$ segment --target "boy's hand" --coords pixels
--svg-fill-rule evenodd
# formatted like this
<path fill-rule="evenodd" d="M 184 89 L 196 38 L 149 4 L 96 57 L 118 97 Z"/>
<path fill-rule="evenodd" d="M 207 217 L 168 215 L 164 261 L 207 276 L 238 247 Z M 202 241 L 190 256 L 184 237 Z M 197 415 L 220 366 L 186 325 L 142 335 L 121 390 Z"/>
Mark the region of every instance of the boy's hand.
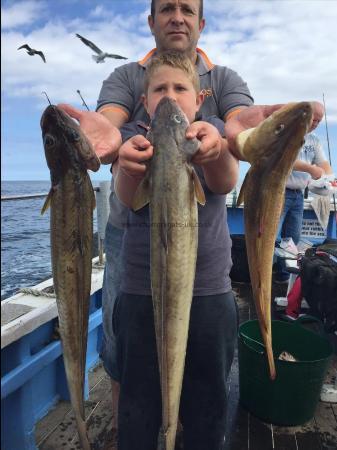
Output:
<path fill-rule="evenodd" d="M 217 160 L 220 154 L 221 150 L 221 137 L 218 131 L 214 126 L 209 123 L 202 121 L 196 121 L 191 124 L 187 129 L 186 134 L 186 138 L 190 139 L 197 138 L 200 142 L 199 149 L 192 159 L 192 162 L 196 164 L 201 165 L 208 163 L 208 162 Z"/>
<path fill-rule="evenodd" d="M 108 119 L 99 113 L 91 111 L 84 111 L 67 104 L 58 104 L 57 106 L 73 118 L 79 121 L 81 129 L 93 147 L 95 152 L 103 164 L 110 164 L 114 162 L 118 155 L 118 150 L 121 144 L 121 136 L 118 128 L 114 127 Z"/>
<path fill-rule="evenodd" d="M 149 141 L 145 137 L 141 135 L 136 135 L 131 138 L 122 145 L 119 150 L 119 168 L 128 175 L 132 177 L 143 176 L 147 168 L 144 162 L 148 160 L 152 157 L 153 153 L 153 147 Z"/>

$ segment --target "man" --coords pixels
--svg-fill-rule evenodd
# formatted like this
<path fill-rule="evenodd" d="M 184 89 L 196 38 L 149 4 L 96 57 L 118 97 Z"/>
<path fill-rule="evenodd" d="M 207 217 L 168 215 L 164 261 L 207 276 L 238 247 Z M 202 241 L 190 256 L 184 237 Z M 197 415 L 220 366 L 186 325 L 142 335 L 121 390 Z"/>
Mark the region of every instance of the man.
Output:
<path fill-rule="evenodd" d="M 120 135 L 118 130 L 125 122 L 149 119 L 141 101 L 143 80 L 147 64 L 155 52 L 159 53 L 168 50 L 176 50 L 187 53 L 198 69 L 202 89 L 206 97 L 200 112 L 202 116 L 215 115 L 226 121 L 226 134 L 230 149 L 236 157 L 240 157 L 235 148 L 235 137 L 242 130 L 255 126 L 280 106 L 252 106 L 253 100 L 246 85 L 238 75 L 228 68 L 213 65 L 202 50 L 196 48 L 199 37 L 205 26 L 203 15 L 203 0 L 151 0 L 151 14 L 148 18 L 149 27 L 156 41 L 156 49 L 151 51 L 140 61 L 118 67 L 104 83 L 98 100 L 97 113 L 81 111 L 64 104 L 63 109 L 80 122 L 81 127 L 92 143 L 103 164 L 111 164 L 117 159 L 120 142 Z M 112 327 L 113 305 L 118 290 L 119 276 L 117 272 L 120 265 L 119 255 L 126 214 L 125 208 L 115 198 L 112 181 L 112 192 L 110 198 L 111 209 L 106 232 L 106 241 L 105 246 L 107 259 L 103 289 L 103 325 L 104 331 L 102 355 L 105 367 L 111 378 L 118 381 L 119 377 L 114 354 L 115 341 Z M 193 134 L 200 137 L 204 147 L 212 147 L 214 143 L 208 141 L 205 136 L 200 136 L 201 130 L 193 128 Z M 113 393 L 118 394 L 118 385 L 112 381 Z"/>
<path fill-rule="evenodd" d="M 68 106 L 63 108 L 80 121 L 82 127 L 92 142 L 103 163 L 109 163 L 116 159 L 116 150 L 119 146 L 120 138 L 116 128 L 120 128 L 126 121 L 142 120 L 147 121 L 148 117 L 141 100 L 143 92 L 143 83 L 146 67 L 154 53 L 158 53 L 168 50 L 176 50 L 186 53 L 197 66 L 202 90 L 206 97 L 201 112 L 201 116 L 219 115 L 223 120 L 231 117 L 243 108 L 252 105 L 253 100 L 246 85 L 236 73 L 225 67 L 214 66 L 203 52 L 196 47 L 200 35 L 205 25 L 202 0 L 151 0 L 151 14 L 148 19 L 149 26 L 156 42 L 156 49 L 148 53 L 141 61 L 127 64 L 117 68 L 104 83 L 99 97 L 97 110 L 100 114 L 81 112 Z M 110 214 L 106 232 L 105 246 L 106 252 L 106 265 L 103 288 L 103 336 L 102 357 L 105 369 L 113 380 L 119 381 L 119 375 L 115 359 L 115 337 L 113 331 L 112 321 L 114 302 L 118 291 L 120 275 L 120 252 L 123 233 L 123 225 L 126 221 L 126 208 L 115 198 L 113 183 L 110 199 Z M 114 398 L 118 395 L 118 385 L 112 381 Z M 212 142 L 208 142 L 203 138 L 206 146 L 213 146 Z M 113 130 L 109 128 L 108 121 L 115 126 Z M 199 130 L 191 129 L 196 136 Z M 110 143 L 110 149 L 105 143 Z"/>
<path fill-rule="evenodd" d="M 332 174 L 332 169 L 326 158 L 321 144 L 318 138 L 312 131 L 316 129 L 323 117 L 324 113 L 323 105 L 317 102 L 314 112 L 311 126 L 308 133 L 305 138 L 305 141 L 294 164 L 293 169 L 286 183 L 285 199 L 283 211 L 280 218 L 279 227 L 279 233 L 281 233 L 281 238 L 291 238 L 296 246 L 299 242 L 302 228 L 304 201 L 304 191 L 311 179 L 319 179 L 323 174 Z M 287 282 L 289 278 L 289 273 L 285 271 L 282 264 L 278 264 L 278 271 L 275 276 L 275 282 Z"/>

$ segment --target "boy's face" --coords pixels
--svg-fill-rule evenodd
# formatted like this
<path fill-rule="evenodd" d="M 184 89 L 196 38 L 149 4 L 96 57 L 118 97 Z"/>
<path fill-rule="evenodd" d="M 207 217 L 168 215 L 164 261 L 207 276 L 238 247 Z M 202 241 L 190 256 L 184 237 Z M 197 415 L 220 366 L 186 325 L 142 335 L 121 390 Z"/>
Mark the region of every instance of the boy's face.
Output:
<path fill-rule="evenodd" d="M 146 94 L 143 98 L 145 108 L 150 116 L 152 118 L 159 101 L 166 96 L 176 101 L 179 106 L 186 115 L 190 123 L 194 121 L 196 113 L 202 104 L 203 96 L 196 92 L 192 82 L 188 77 L 185 72 L 180 69 L 167 66 L 161 66 L 154 72 L 149 84 L 148 90 Z"/>

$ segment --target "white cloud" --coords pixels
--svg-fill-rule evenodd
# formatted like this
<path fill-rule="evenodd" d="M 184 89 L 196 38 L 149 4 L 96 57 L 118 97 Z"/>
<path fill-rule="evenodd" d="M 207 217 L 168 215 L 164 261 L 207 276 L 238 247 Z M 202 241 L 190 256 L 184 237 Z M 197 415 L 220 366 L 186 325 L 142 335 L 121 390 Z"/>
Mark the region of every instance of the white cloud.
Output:
<path fill-rule="evenodd" d="M 329 121 L 337 124 L 337 46 L 337 2 L 328 0 L 254 1 L 205 0 L 206 27 L 200 39 L 200 45 L 210 56 L 212 61 L 229 67 L 238 72 L 247 83 L 257 103 L 273 103 L 302 100 L 321 99 L 324 91 L 329 107 Z M 108 60 L 103 64 L 96 64 L 90 56 L 94 53 L 76 37 L 75 32 L 85 36 L 103 50 L 124 55 L 129 58 L 127 62 L 139 59 L 154 46 L 154 41 L 148 30 L 147 17 L 149 10 L 149 1 L 140 2 L 143 7 L 141 12 L 132 9 L 126 14 L 115 14 L 106 3 L 93 6 L 87 17 L 75 16 L 68 20 L 62 15 L 62 21 L 55 18 L 51 19 L 42 26 L 25 33 L 19 28 L 14 28 L 14 12 L 22 12 L 22 23 L 29 23 L 46 3 L 28 1 L 17 3 L 5 9 L 6 29 L 3 36 L 3 87 L 9 97 L 31 97 L 39 108 L 44 100 L 41 96 L 41 91 L 47 91 L 54 103 L 64 101 L 80 105 L 81 101 L 75 90 L 80 89 L 87 103 L 94 109 L 102 82 L 114 69 L 125 61 Z M 17 51 L 17 47 L 27 42 L 32 47 L 44 51 L 47 61 L 47 65 L 37 56 L 28 56 L 24 50 Z"/>
<path fill-rule="evenodd" d="M 321 101 L 323 91 L 329 100 L 330 107 L 329 116 L 331 122 L 337 123 L 337 46 L 337 2 L 333 1 L 285 1 L 217 1 L 206 12 L 206 25 L 205 34 L 201 37 L 200 46 L 208 51 L 213 61 L 228 66 L 237 71 L 248 84 L 256 103 L 273 103 L 314 99 Z M 217 13 L 212 18 L 209 26 L 207 26 L 207 17 L 211 10 Z"/>
<path fill-rule="evenodd" d="M 10 29 L 26 25 L 30 25 L 40 18 L 46 7 L 45 3 L 41 1 L 38 2 L 36 1 L 29 0 L 27 1 L 18 2 L 7 7 L 1 8 L 2 23 L 1 24 L 2 29 Z"/>

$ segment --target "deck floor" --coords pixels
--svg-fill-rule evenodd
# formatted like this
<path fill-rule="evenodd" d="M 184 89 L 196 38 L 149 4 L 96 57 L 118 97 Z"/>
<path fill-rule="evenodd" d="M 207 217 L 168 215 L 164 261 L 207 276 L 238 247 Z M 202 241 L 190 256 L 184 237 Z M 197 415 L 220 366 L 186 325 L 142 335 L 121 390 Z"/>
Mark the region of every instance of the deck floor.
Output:
<path fill-rule="evenodd" d="M 337 450 L 337 403 L 319 402 L 314 418 L 302 426 L 292 427 L 282 427 L 262 422 L 239 405 L 238 359 L 237 352 L 232 367 L 229 383 L 229 413 L 227 427 L 225 450 Z M 89 436 L 92 446 L 92 450 L 117 450 L 116 439 L 116 432 L 112 428 L 111 393 L 110 381 L 102 366 L 98 365 L 89 375 L 89 399 L 86 403 L 86 413 Z M 69 402 L 61 401 L 51 412 L 36 425 L 36 444 L 39 450 L 71 450 L 80 449 L 78 442 L 75 422 Z M 240 322 L 256 318 L 255 310 L 252 299 L 250 284 L 232 283 L 237 296 L 240 314 Z M 325 382 L 333 384 L 337 371 L 337 355 L 334 354 Z M 273 285 L 272 299 L 276 296 L 285 296 L 286 287 L 282 285 Z M 184 450 L 178 436 L 176 450 Z M 277 318 L 278 313 L 273 304 L 273 317 Z"/>

